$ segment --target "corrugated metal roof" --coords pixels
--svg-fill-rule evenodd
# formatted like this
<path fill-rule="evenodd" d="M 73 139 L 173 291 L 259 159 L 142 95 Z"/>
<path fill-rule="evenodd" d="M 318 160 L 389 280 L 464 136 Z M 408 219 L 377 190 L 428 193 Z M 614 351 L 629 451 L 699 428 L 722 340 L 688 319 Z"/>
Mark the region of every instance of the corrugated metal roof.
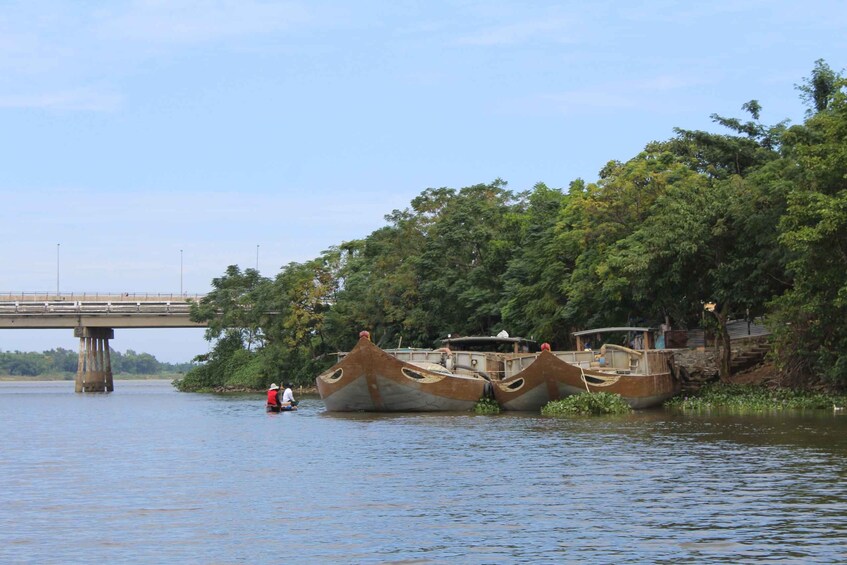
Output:
<path fill-rule="evenodd" d="M 572 332 L 574 336 L 592 335 L 600 333 L 619 332 L 642 332 L 651 331 L 651 328 L 647 327 L 609 327 L 607 328 L 602 328 L 579 331 L 580 332 Z"/>
<path fill-rule="evenodd" d="M 519 337 L 508 337 L 486 336 L 463 336 L 465 337 L 447 338 L 440 339 L 441 343 L 448 344 L 489 343 L 534 343 L 534 340 L 527 339 Z"/>

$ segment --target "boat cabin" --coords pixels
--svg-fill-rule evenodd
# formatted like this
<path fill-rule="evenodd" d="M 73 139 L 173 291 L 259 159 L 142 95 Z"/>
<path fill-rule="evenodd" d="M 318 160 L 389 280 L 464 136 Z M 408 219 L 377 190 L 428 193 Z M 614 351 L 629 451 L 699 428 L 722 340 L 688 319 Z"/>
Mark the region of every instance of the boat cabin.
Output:
<path fill-rule="evenodd" d="M 577 348 L 576 352 L 555 353 L 560 359 L 583 368 L 594 368 L 619 374 L 640 374 L 647 375 L 669 372 L 672 353 L 666 350 L 655 350 L 653 331 L 650 327 L 606 327 L 572 333 L 576 338 Z"/>
<path fill-rule="evenodd" d="M 594 350 L 599 349 L 603 343 L 612 343 L 638 350 L 654 349 L 655 345 L 651 328 L 647 327 L 608 327 L 572 332 L 576 339 L 576 351 L 582 351 L 587 349 Z M 613 334 L 616 338 L 621 335 L 625 336 L 616 341 L 608 338 Z"/>

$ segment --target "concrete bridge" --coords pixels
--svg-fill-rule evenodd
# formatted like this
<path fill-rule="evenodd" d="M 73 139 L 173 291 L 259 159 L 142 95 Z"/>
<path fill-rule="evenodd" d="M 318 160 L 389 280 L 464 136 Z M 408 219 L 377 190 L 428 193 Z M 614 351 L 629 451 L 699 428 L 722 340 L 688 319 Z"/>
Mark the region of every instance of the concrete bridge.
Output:
<path fill-rule="evenodd" d="M 75 337 L 80 337 L 79 361 L 75 384 L 75 392 L 110 392 L 114 389 L 111 366 L 109 340 L 114 338 L 114 328 L 174 328 L 205 327 L 204 323 L 197 323 L 190 320 L 190 301 L 199 301 L 204 295 L 133 293 L 114 294 L 110 293 L 67 293 L 55 294 L 31 292 L 16 293 L 0 293 L 0 329 L 73 329 Z"/>

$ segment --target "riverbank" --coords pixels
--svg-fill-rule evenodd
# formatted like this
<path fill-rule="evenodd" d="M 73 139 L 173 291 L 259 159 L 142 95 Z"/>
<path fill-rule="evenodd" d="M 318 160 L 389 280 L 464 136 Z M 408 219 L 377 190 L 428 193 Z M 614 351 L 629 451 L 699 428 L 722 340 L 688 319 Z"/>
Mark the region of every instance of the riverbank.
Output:
<path fill-rule="evenodd" d="M 715 374 L 709 381 L 688 383 L 683 392 L 665 403 L 666 407 L 685 410 L 698 411 L 716 409 L 756 412 L 790 410 L 826 410 L 839 412 L 847 407 L 847 394 L 824 385 L 799 387 L 791 385 L 789 381 L 772 363 L 766 361 L 746 370 L 734 374 L 725 382 L 718 381 Z"/>
<path fill-rule="evenodd" d="M 218 387 L 212 387 L 180 392 L 203 393 L 226 394 L 263 394 L 268 391 L 265 389 L 258 389 L 247 387 L 232 387 L 220 386 Z M 316 386 L 295 386 L 291 388 L 295 396 L 306 395 L 317 395 L 318 393 Z"/>
<path fill-rule="evenodd" d="M 684 394 L 676 396 L 665 403 L 665 407 L 687 410 L 698 411 L 716 409 L 757 412 L 791 410 L 829 410 L 837 412 L 847 410 L 847 394 L 832 394 L 818 391 L 802 390 L 776 386 L 769 386 L 759 383 L 733 383 L 709 383 L 691 395 Z"/>

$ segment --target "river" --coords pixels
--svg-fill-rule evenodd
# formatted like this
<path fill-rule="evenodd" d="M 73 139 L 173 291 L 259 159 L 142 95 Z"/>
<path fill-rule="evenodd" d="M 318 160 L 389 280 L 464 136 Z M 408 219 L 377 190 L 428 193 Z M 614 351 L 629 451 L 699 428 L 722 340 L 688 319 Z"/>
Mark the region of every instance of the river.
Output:
<path fill-rule="evenodd" d="M 329 414 L 319 398 L 304 398 L 297 413 L 265 414 L 262 396 L 180 394 L 164 381 L 118 381 L 112 394 L 74 394 L 72 382 L 0 382 L 0 563 L 274 563 L 290 559 L 307 563 L 510 563 L 514 562 L 635 563 L 847 563 L 847 416 L 831 413 L 755 416 L 682 415 L 659 410 L 618 417 L 551 419 L 525 414 Z"/>

